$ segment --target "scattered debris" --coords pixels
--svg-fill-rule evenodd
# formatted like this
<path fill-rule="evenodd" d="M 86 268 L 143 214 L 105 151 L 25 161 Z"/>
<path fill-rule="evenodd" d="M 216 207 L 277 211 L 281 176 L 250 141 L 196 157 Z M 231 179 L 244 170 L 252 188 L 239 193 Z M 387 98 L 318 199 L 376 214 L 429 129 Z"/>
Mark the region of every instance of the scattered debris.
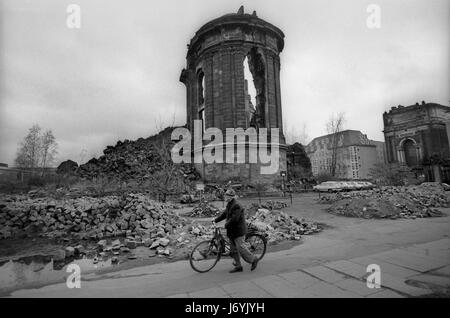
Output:
<path fill-rule="evenodd" d="M 219 209 L 213 205 L 213 204 L 206 201 L 202 201 L 196 206 L 193 209 L 190 213 L 186 214 L 186 216 L 195 217 L 213 217 L 217 216 L 221 213 L 220 209 Z"/>
<path fill-rule="evenodd" d="M 196 203 L 200 201 L 200 198 L 199 198 L 192 194 L 184 194 L 186 195 L 182 195 L 180 199 L 180 203 L 185 204 L 192 203 Z"/>
<path fill-rule="evenodd" d="M 101 240 L 109 237 L 132 236 L 140 238 L 144 235 L 153 236 L 160 235 L 164 236 L 174 233 L 176 229 L 182 227 L 186 224 L 186 220 L 178 216 L 171 210 L 170 205 L 156 202 L 141 194 L 129 194 L 123 197 L 115 196 L 108 196 L 99 198 L 85 197 L 73 199 L 65 199 L 55 200 L 47 198 L 39 198 L 33 199 L 26 197 L 19 197 L 11 196 L 3 198 L 0 208 L 0 239 L 28 234 L 30 235 L 37 234 L 50 238 L 60 238 L 71 235 L 80 239 L 97 239 Z M 131 241 L 127 243 L 133 245 Z"/>
<path fill-rule="evenodd" d="M 326 210 L 333 214 L 353 217 L 370 218 L 389 218 L 393 219 L 402 218 L 408 218 L 413 219 L 417 218 L 442 216 L 444 214 L 436 208 L 441 207 L 450 207 L 450 197 L 439 184 L 425 184 L 417 186 L 397 187 L 389 186 L 371 190 L 349 192 L 333 194 L 328 196 L 321 196 L 319 203 L 331 203 L 332 205 Z"/>
<path fill-rule="evenodd" d="M 146 194 L 128 193 L 121 196 L 114 195 L 99 197 L 88 197 L 55 199 L 47 197 L 33 198 L 26 196 L 0 196 L 0 239 L 15 237 L 34 237 L 51 238 L 62 245 L 60 252 L 56 253 L 55 258 L 68 261 L 75 257 L 94 257 L 99 263 L 101 259 L 110 257 L 113 264 L 133 258 L 138 247 L 145 247 L 146 255 L 171 258 L 180 256 L 185 257 L 199 241 L 211 238 L 213 231 L 212 227 L 179 216 L 173 210 L 173 204 L 160 203 L 150 199 Z M 288 216 L 280 211 L 259 209 L 253 217 L 246 213 L 251 223 L 260 225 L 262 231 L 267 231 L 270 243 L 283 240 L 299 240 L 300 236 L 318 232 L 319 228 L 305 222 Z M 220 209 L 205 201 L 200 203 L 194 214 L 199 216 L 214 217 L 220 213 Z M 271 202 L 263 205 L 272 208 L 284 207 L 285 203 Z"/>
<path fill-rule="evenodd" d="M 258 203 L 251 203 L 246 209 L 246 214 L 248 215 L 252 215 L 256 213 L 259 209 L 276 210 L 280 210 L 287 207 L 288 205 L 287 203 L 278 201 L 273 201 L 269 200 L 260 204 Z"/>
<path fill-rule="evenodd" d="M 281 211 L 271 211 L 267 209 L 259 209 L 255 214 L 247 219 L 248 227 L 252 227 L 264 233 L 266 233 L 269 243 L 276 243 L 285 240 L 300 240 L 300 235 L 307 235 L 319 232 L 322 230 L 318 224 L 314 222 L 308 222 L 304 219 L 300 219 L 289 215 Z"/>

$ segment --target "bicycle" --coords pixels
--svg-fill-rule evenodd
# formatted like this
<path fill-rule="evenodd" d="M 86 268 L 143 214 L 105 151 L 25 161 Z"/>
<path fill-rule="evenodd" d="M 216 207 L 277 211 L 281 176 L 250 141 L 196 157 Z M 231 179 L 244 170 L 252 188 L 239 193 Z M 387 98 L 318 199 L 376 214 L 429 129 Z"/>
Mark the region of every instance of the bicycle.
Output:
<path fill-rule="evenodd" d="M 221 232 L 221 228 L 217 227 L 213 222 L 214 236 L 209 240 L 205 240 L 197 244 L 193 249 L 189 256 L 190 265 L 196 272 L 203 273 L 210 271 L 215 266 L 222 256 L 230 256 L 230 243 Z M 249 249 L 258 259 L 258 261 L 262 259 L 265 254 L 267 246 L 267 240 L 264 234 L 260 233 L 251 223 L 248 226 L 248 232 L 245 237 L 245 244 L 249 244 Z"/>

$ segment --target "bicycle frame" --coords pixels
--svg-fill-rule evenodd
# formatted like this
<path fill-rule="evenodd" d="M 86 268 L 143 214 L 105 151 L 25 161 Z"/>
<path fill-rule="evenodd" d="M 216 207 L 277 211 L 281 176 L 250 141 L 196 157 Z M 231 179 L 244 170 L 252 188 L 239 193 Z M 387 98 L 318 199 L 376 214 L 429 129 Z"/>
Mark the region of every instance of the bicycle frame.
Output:
<path fill-rule="evenodd" d="M 220 247 L 220 252 L 222 256 L 225 256 L 229 254 L 230 248 L 229 243 L 222 234 L 219 227 L 218 227 L 214 225 L 214 235 L 211 241 L 216 241 Z M 227 249 L 228 247 L 228 251 Z"/>
<path fill-rule="evenodd" d="M 205 240 L 198 243 L 193 249 L 190 255 L 189 259 L 191 267 L 196 271 L 202 273 L 206 272 L 210 270 L 215 266 L 222 256 L 231 256 L 231 243 L 228 238 L 223 235 L 220 228 L 213 224 L 213 236 L 209 240 Z M 263 257 L 266 251 L 266 247 L 267 241 L 264 234 L 259 232 L 257 229 L 253 228 L 252 230 L 250 227 L 245 239 L 247 241 L 250 237 L 254 236 L 259 237 L 262 241 L 262 251 L 259 251 L 257 255 L 259 261 Z M 210 268 L 204 269 L 199 269 L 195 264 L 196 261 L 200 260 L 212 259 L 208 256 L 213 256 L 213 261 L 216 260 L 212 264 Z M 253 245 L 251 242 L 250 248 L 256 251 L 256 247 L 261 245 Z M 203 245 L 205 249 L 196 249 Z M 197 258 L 200 254 L 201 258 Z M 204 246 L 205 242 L 208 245 Z M 196 256 L 193 255 L 197 252 Z"/>
<path fill-rule="evenodd" d="M 214 235 L 211 241 L 216 241 L 220 247 L 220 252 L 222 256 L 229 256 L 230 252 L 230 245 L 229 241 L 225 238 L 221 231 L 221 228 L 216 226 L 217 225 L 213 224 L 214 231 Z M 266 237 L 267 235 L 266 233 L 262 233 L 256 229 L 250 226 L 249 227 L 246 236 L 247 237 L 253 234 L 257 234 L 262 235 Z"/>

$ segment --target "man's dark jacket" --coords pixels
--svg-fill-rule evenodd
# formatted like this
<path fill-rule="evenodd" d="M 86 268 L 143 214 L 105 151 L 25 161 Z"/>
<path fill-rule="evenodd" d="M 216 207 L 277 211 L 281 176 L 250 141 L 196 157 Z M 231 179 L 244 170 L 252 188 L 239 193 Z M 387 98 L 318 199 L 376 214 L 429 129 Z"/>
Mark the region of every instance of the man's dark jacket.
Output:
<path fill-rule="evenodd" d="M 243 207 L 233 198 L 227 205 L 225 211 L 215 219 L 216 223 L 226 219 L 225 227 L 227 230 L 227 237 L 234 239 L 238 237 L 246 235 L 247 231 L 247 227 Z"/>

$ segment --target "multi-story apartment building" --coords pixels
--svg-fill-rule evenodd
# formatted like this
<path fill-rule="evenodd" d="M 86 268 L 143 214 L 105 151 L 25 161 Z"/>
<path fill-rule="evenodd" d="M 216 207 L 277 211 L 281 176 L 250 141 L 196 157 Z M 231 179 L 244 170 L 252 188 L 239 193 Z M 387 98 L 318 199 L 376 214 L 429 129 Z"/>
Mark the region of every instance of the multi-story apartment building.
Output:
<path fill-rule="evenodd" d="M 370 179 L 370 170 L 376 163 L 385 162 L 384 152 L 384 142 L 369 140 L 367 136 L 356 130 L 346 130 L 337 134 L 336 161 L 336 166 L 335 177 L 346 179 Z M 312 140 L 306 147 L 306 151 L 311 161 L 313 175 L 316 176 L 320 174 L 330 172 L 332 163 L 333 149 L 333 134 L 318 137 Z"/>

